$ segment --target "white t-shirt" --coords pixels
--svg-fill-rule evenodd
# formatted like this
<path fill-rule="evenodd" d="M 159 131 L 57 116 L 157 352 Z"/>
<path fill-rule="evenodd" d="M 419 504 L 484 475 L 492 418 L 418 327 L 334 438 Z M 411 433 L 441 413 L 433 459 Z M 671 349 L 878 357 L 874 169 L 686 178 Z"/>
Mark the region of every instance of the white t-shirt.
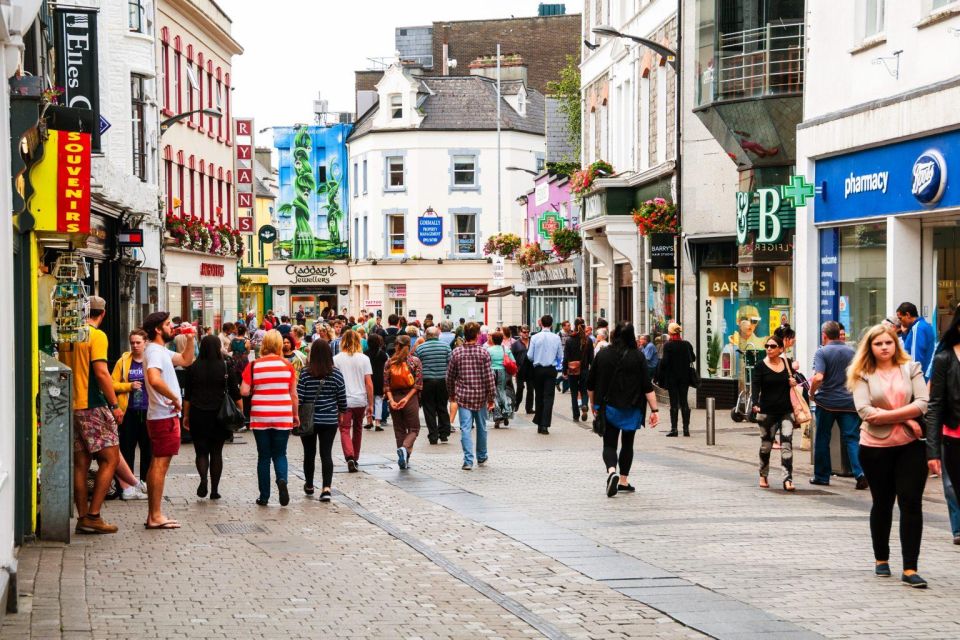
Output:
<path fill-rule="evenodd" d="M 347 404 L 348 408 L 367 407 L 368 401 L 364 377 L 373 373 L 369 357 L 361 353 L 351 354 L 342 351 L 334 357 L 334 364 L 342 373 L 345 383 Z"/>
<path fill-rule="evenodd" d="M 156 343 L 152 342 L 146 346 L 144 357 L 145 376 L 149 402 L 147 420 L 156 420 L 177 417 L 170 400 L 156 391 L 149 383 L 149 378 L 146 374 L 146 370 L 153 369 L 159 369 L 163 380 L 172 393 L 181 401 L 180 387 L 172 361 L 173 352 Z"/>

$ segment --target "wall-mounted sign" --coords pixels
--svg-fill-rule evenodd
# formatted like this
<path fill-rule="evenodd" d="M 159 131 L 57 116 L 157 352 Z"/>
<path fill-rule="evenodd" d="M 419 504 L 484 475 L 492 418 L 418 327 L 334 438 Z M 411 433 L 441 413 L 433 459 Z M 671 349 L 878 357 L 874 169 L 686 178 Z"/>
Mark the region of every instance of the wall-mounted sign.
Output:
<path fill-rule="evenodd" d="M 238 177 L 237 181 L 239 185 L 240 184 L 252 184 L 253 180 L 253 173 L 252 169 L 248 168 L 240 168 L 237 173 Z"/>
<path fill-rule="evenodd" d="M 122 229 L 117 235 L 117 242 L 120 247 L 143 247 L 143 230 L 138 228 L 136 229 Z"/>
<path fill-rule="evenodd" d="M 407 294 L 406 284 L 387 284 L 387 297 L 393 299 L 405 299 Z"/>
<path fill-rule="evenodd" d="M 237 152 L 236 156 L 238 160 L 243 160 L 248 161 L 252 160 L 252 152 L 253 148 L 251 144 L 237 144 L 236 147 Z"/>
<path fill-rule="evenodd" d="M 253 137 L 253 119 L 236 119 L 235 122 L 236 123 L 235 128 L 236 136 Z"/>
<path fill-rule="evenodd" d="M 538 184 L 535 188 L 534 197 L 536 206 L 540 206 L 547 203 L 549 199 L 549 182 L 545 182 Z"/>
<path fill-rule="evenodd" d="M 237 196 L 238 198 L 238 208 L 248 208 L 248 209 L 253 207 L 253 196 L 252 192 L 238 192 Z"/>
<path fill-rule="evenodd" d="M 540 237 L 544 239 L 550 239 L 555 231 L 565 225 L 565 219 L 556 211 L 544 211 L 538 218 L 537 226 Z"/>
<path fill-rule="evenodd" d="M 240 216 L 236 219 L 238 224 L 237 226 L 238 230 L 242 233 L 253 233 L 255 229 L 255 222 L 253 217 L 249 216 Z"/>
<path fill-rule="evenodd" d="M 785 229 L 794 229 L 796 225 L 795 207 L 792 203 L 793 195 L 783 197 L 782 190 L 791 188 L 789 187 L 761 188 L 754 192 L 736 192 L 736 224 L 738 244 L 747 244 L 750 231 L 755 232 L 756 243 L 778 243 L 783 238 Z"/>
<path fill-rule="evenodd" d="M 268 262 L 268 278 L 269 284 L 274 286 L 291 285 L 349 285 L 349 273 L 345 265 L 320 262 L 298 262 Z"/>
<path fill-rule="evenodd" d="M 451 286 L 446 286 L 442 287 L 442 294 L 444 298 L 475 298 L 475 296 L 486 291 L 488 287 L 481 285 L 455 285 Z"/>
<path fill-rule="evenodd" d="M 941 153 L 933 148 L 922 153 L 913 164 L 912 173 L 913 178 L 911 192 L 920 203 L 926 206 L 935 205 L 942 197 L 947 181 L 947 171 L 946 162 Z"/>
<path fill-rule="evenodd" d="M 200 275 L 210 277 L 223 277 L 225 274 L 225 268 L 223 264 L 201 263 L 200 268 Z"/>
<path fill-rule="evenodd" d="M 93 9 L 58 6 L 54 11 L 54 21 L 56 61 L 56 84 L 63 88 L 62 104 L 67 107 L 90 110 L 99 115 L 99 74 L 97 10 Z M 99 130 L 92 132 L 91 144 L 94 151 L 100 151 L 100 134 Z"/>
<path fill-rule="evenodd" d="M 383 304 L 382 300 L 378 299 L 371 299 L 369 300 L 364 300 L 362 308 L 367 310 L 378 309 L 382 308 Z"/>
<path fill-rule="evenodd" d="M 814 220 L 818 223 L 832 222 L 911 212 L 929 208 L 960 207 L 960 183 L 952 184 L 948 179 L 947 165 L 960 163 L 960 129 L 944 133 L 896 143 L 823 159 L 816 162 L 814 183 L 824 187 L 814 200 Z"/>
<path fill-rule="evenodd" d="M 821 229 L 819 233 L 820 239 L 819 289 L 820 293 L 820 304 L 819 311 L 820 323 L 832 320 L 838 320 L 838 301 L 837 292 L 839 277 L 839 229 L 835 228 Z"/>
<path fill-rule="evenodd" d="M 493 264 L 493 278 L 494 286 L 499 287 L 503 286 L 505 279 L 505 259 L 501 256 L 495 256 Z"/>
<path fill-rule="evenodd" d="M 28 208 L 36 220 L 35 231 L 90 234 L 90 173 L 91 134 L 85 133 L 49 130 L 42 159 L 30 168 L 30 182 L 38 187 L 28 199 Z"/>
<path fill-rule="evenodd" d="M 424 214 L 418 217 L 418 238 L 421 244 L 428 246 L 434 246 L 438 244 L 442 241 L 443 231 L 443 220 L 438 213 L 429 208 Z"/>
<path fill-rule="evenodd" d="M 714 268 L 704 271 L 707 275 L 707 295 L 714 297 L 739 297 L 741 287 L 750 288 L 749 295 L 756 297 L 769 297 L 772 292 L 772 272 L 766 269 L 754 271 L 752 280 L 746 281 L 741 281 L 737 268 Z"/>
<path fill-rule="evenodd" d="M 262 225 L 258 232 L 258 237 L 260 241 L 266 244 L 271 244 L 276 241 L 278 235 L 276 228 L 271 225 Z"/>
<path fill-rule="evenodd" d="M 577 286 L 579 282 L 578 273 L 579 259 L 567 262 L 539 265 L 523 269 L 521 273 L 522 283 L 527 286 Z"/>
<path fill-rule="evenodd" d="M 654 233 L 650 235 L 650 244 L 651 266 L 654 269 L 658 269 L 671 270 L 676 268 L 676 235 L 669 233 Z"/>

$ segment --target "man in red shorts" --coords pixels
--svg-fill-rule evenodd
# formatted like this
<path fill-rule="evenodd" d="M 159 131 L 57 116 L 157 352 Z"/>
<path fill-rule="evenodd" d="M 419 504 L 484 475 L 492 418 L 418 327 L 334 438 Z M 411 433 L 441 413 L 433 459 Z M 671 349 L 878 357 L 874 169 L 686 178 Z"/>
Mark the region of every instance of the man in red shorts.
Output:
<path fill-rule="evenodd" d="M 119 460 L 118 423 L 123 419 L 123 412 L 119 408 L 107 362 L 108 338 L 99 328 L 105 316 L 105 299 L 93 295 L 88 300 L 89 308 L 87 338 L 84 342 L 60 344 L 60 360 L 72 369 L 74 378 L 73 391 L 74 431 L 74 496 L 78 517 L 75 531 L 79 534 L 108 534 L 117 532 L 117 526 L 105 522 L 99 514 Z M 87 475 L 93 458 L 97 458 L 98 468 L 92 496 L 88 502 Z"/>
<path fill-rule="evenodd" d="M 181 525 L 175 520 L 166 518 L 162 513 L 161 508 L 165 478 L 172 457 L 179 452 L 181 400 L 180 388 L 174 366 L 186 367 L 193 363 L 195 333 L 191 325 L 185 324 L 181 326 L 180 333 L 187 336 L 187 343 L 182 353 L 170 352 L 164 345 L 175 337 L 173 326 L 168 312 L 153 312 L 144 319 L 143 328 L 149 339 L 144 355 L 145 378 L 149 400 L 147 415 L 147 429 L 151 442 L 153 457 L 148 473 L 148 516 L 145 525 L 146 529 L 178 529 Z"/>

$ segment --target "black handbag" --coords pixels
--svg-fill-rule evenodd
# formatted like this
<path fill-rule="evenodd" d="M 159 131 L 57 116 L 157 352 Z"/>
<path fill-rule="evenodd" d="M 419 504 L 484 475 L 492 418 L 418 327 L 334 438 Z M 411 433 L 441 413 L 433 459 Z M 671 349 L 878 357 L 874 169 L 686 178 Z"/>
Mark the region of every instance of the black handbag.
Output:
<path fill-rule="evenodd" d="M 226 364 L 225 362 L 224 389 L 224 397 L 217 414 L 217 421 L 221 427 L 232 432 L 236 432 L 242 429 L 244 425 L 244 415 L 230 396 L 228 380 L 229 373 L 226 369 Z"/>
<path fill-rule="evenodd" d="M 317 397 L 323 388 L 326 378 L 320 380 L 320 385 L 312 400 L 304 402 L 300 402 L 298 409 L 299 423 L 293 430 L 293 435 L 302 436 L 311 436 L 315 433 L 314 420 L 315 402 Z"/>
<path fill-rule="evenodd" d="M 607 397 L 613 380 L 617 379 L 620 372 L 622 364 L 627 352 L 625 350 L 620 358 L 605 392 L 598 407 L 596 415 L 593 420 L 592 429 L 594 433 L 600 437 L 604 437 L 607 426 L 605 412 Z"/>
<path fill-rule="evenodd" d="M 699 389 L 701 382 L 701 377 L 696 366 L 696 358 L 693 352 L 692 345 L 689 350 L 689 354 L 691 359 L 691 363 L 688 367 L 688 382 L 689 386 L 695 389 Z"/>

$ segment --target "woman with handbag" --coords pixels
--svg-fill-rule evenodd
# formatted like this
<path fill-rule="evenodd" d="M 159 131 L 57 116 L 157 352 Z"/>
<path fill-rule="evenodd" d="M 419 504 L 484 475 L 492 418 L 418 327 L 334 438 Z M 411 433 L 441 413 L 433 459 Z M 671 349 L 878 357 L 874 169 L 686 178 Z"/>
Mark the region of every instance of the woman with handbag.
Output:
<path fill-rule="evenodd" d="M 320 502 L 330 502 L 334 465 L 332 455 L 332 449 L 339 425 L 339 416 L 347 411 L 346 387 L 341 371 L 334 367 L 332 349 L 327 341 L 319 338 L 311 343 L 309 363 L 300 371 L 297 387 L 299 402 L 301 440 L 304 450 L 303 470 L 305 478 L 304 491 L 306 495 L 314 495 L 315 457 L 319 449 L 321 463 L 322 484 Z"/>
<path fill-rule="evenodd" d="M 275 472 L 280 506 L 289 504 L 287 447 L 290 431 L 299 424 L 297 392 L 297 379 L 292 366 L 282 358 L 282 336 L 276 329 L 265 333 L 261 346 L 261 357 L 250 363 L 243 373 L 241 394 L 251 398 L 250 427 L 256 441 L 258 456 L 257 470 L 259 495 L 255 503 L 263 507 L 268 503 L 270 492 L 270 468 L 272 460 Z"/>
<path fill-rule="evenodd" d="M 515 368 L 515 364 L 503 344 L 504 337 L 502 332 L 496 331 L 490 335 L 491 344 L 485 346 L 491 358 L 491 367 L 494 373 L 495 387 L 495 403 L 493 411 L 494 427 L 499 430 L 501 424 L 508 426 L 513 413 L 513 404 L 506 391 L 507 374 L 505 364 L 508 358 Z"/>
<path fill-rule="evenodd" d="M 760 488 L 769 488 L 768 477 L 771 453 L 777 431 L 781 431 L 781 463 L 783 470 L 783 489 L 789 492 L 796 491 L 792 478 L 793 463 L 792 440 L 793 430 L 796 423 L 791 396 L 797 383 L 792 374 L 792 366 L 789 360 L 781 356 L 785 345 L 780 337 L 773 335 L 765 340 L 766 357 L 757 364 L 753 373 L 753 411 L 757 414 L 758 424 L 761 430 L 759 484 Z"/>
<path fill-rule="evenodd" d="M 666 435 L 670 437 L 678 437 L 678 417 L 682 416 L 683 436 L 689 438 L 691 411 L 688 397 L 691 384 L 691 367 L 695 365 L 696 357 L 692 344 L 682 338 L 682 326 L 676 323 L 670 323 L 667 331 L 669 338 L 663 346 L 661 358 L 657 369 L 656 382 L 669 392 L 671 430 Z"/>
<path fill-rule="evenodd" d="M 593 346 L 586 333 L 585 321 L 581 318 L 576 318 L 574 324 L 574 333 L 565 341 L 562 368 L 562 377 L 567 380 L 570 391 L 573 421 L 586 421 L 588 414 L 588 392 L 586 382 L 586 377 L 592 363 L 594 354 Z"/>
<path fill-rule="evenodd" d="M 960 487 L 960 305 L 954 311 L 953 320 L 940 338 L 940 351 L 933 357 L 930 384 L 930 399 L 926 417 L 927 451 L 928 465 L 930 472 L 942 478 L 954 535 L 953 544 L 960 544 L 960 533 L 956 524 L 956 507 L 950 503 L 956 503 L 955 487 Z M 952 483 L 955 477 L 958 483 Z"/>
<path fill-rule="evenodd" d="M 883 325 L 877 325 L 868 330 L 860 342 L 847 372 L 847 387 L 852 392 L 856 409 L 862 420 L 860 435 L 860 462 L 868 482 L 873 502 L 870 514 L 870 528 L 875 560 L 875 575 L 883 577 L 890 577 L 889 544 L 894 501 L 898 503 L 900 511 L 900 539 L 903 562 L 902 582 L 914 588 L 926 588 L 927 584 L 917 573 L 923 526 L 922 499 L 928 474 L 927 451 L 921 439 L 924 434 L 918 422 L 927 410 L 929 396 L 920 365 L 907 355 L 894 330 Z"/>
<path fill-rule="evenodd" d="M 396 337 L 394 354 L 387 362 L 384 372 L 384 389 L 389 404 L 397 447 L 398 465 L 401 470 L 407 468 L 414 444 L 418 436 L 420 428 L 419 415 L 419 394 L 423 387 L 422 366 L 420 359 L 411 354 L 411 338 L 405 334 L 401 334 Z"/>
<path fill-rule="evenodd" d="M 218 490 L 223 468 L 222 448 L 230 432 L 229 426 L 219 423 L 218 414 L 224 402 L 237 402 L 240 397 L 237 376 L 222 355 L 222 345 L 218 336 L 207 335 L 201 339 L 199 357 L 190 367 L 186 368 L 184 377 L 185 393 L 183 400 L 183 428 L 191 432 L 196 467 L 201 479 L 196 493 L 200 497 L 206 497 L 208 490 L 208 470 L 210 478 L 210 499 L 215 500 L 221 497 Z"/>
<path fill-rule="evenodd" d="M 633 447 L 636 431 L 644 425 L 646 407 L 650 407 L 650 427 L 656 427 L 659 421 L 656 395 L 644 359 L 638 347 L 633 324 L 617 323 L 610 346 L 597 353 L 586 379 L 590 402 L 595 418 L 595 429 L 603 438 L 603 460 L 607 470 L 606 493 L 608 497 L 613 497 L 619 492 L 631 493 L 635 491 L 628 478 L 633 460 Z M 621 447 L 618 456 L 618 441 Z"/>

